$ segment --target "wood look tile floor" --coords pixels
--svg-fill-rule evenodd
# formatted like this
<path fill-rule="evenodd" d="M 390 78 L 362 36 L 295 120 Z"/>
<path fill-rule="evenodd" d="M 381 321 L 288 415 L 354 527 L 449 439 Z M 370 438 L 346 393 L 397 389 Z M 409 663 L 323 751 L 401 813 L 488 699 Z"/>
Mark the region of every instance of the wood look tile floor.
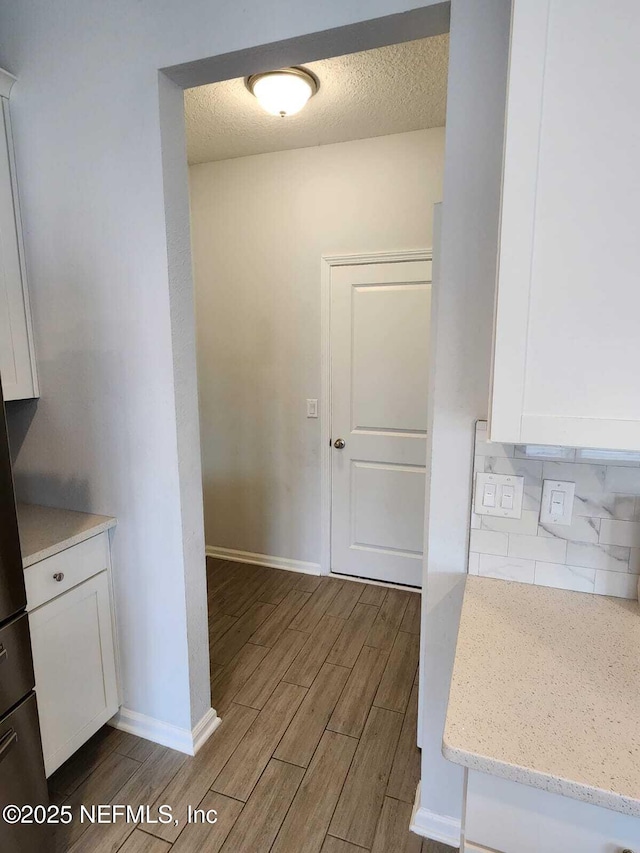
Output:
<path fill-rule="evenodd" d="M 223 722 L 194 759 L 105 726 L 49 779 L 52 803 L 71 805 L 75 821 L 56 830 L 56 853 L 328 853 L 453 853 L 450 847 L 423 840 L 407 830 L 420 770 L 416 743 L 419 594 L 333 578 L 321 578 L 250 565 L 207 560 L 212 692 L 212 702 Z M 178 824 L 131 821 L 92 825 L 79 820 L 80 807 L 111 803 L 149 807 L 150 819 L 157 818 L 159 805 L 169 805 Z M 187 822 L 188 807 L 218 812 L 215 825 Z"/>

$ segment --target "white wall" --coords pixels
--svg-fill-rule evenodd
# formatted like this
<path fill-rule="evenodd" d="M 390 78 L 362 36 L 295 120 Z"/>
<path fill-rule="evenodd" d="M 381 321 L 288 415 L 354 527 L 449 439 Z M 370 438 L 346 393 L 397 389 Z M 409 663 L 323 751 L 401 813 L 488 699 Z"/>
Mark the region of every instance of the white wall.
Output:
<path fill-rule="evenodd" d="M 420 683 L 420 718 L 422 750 L 421 810 L 416 820 L 434 834 L 458 833 L 462 802 L 463 770 L 442 758 L 441 745 L 467 562 L 475 419 L 487 416 L 493 315 L 510 14 L 510 0 L 457 0 L 452 7 L 444 189 L 440 242 L 434 246 L 434 298 L 431 315 L 436 334 L 435 350 L 432 354 L 430 456 L 428 465 L 426 570 L 422 620 Z"/>
<path fill-rule="evenodd" d="M 39 406 L 21 404 L 13 430 L 19 490 L 24 498 L 116 515 L 120 521 L 114 540 L 114 565 L 125 706 L 181 729 L 191 728 L 209 708 L 208 660 L 202 518 L 198 495 L 189 484 L 199 480 L 199 455 L 194 434 L 195 391 L 188 368 L 193 356 L 189 258 L 182 217 L 166 223 L 165 205 L 183 204 L 176 163 L 185 142 L 179 128 L 161 127 L 159 100 L 165 115 L 179 123 L 180 90 L 162 78 L 159 91 L 158 69 L 411 9 L 412 0 L 335 0 L 314 6 L 291 0 L 237 4 L 197 0 L 158 5 L 154 0 L 72 0 L 65 2 L 0 0 L 0 65 L 17 75 L 12 110 L 42 395 Z M 331 35 L 301 43 L 314 60 L 334 42 L 340 52 L 341 38 Z M 401 39 L 414 19 L 401 17 L 392 24 Z M 233 67 L 233 58 L 225 60 L 229 78 L 253 69 Z M 352 49 L 367 47 L 366 32 Z M 192 86 L 199 68 L 185 72 Z M 277 66 L 283 57 L 269 49 Z M 213 80 L 206 65 L 204 83 Z"/>
<path fill-rule="evenodd" d="M 195 274 L 199 385 L 206 544 L 318 564 L 320 560 L 320 420 L 306 419 L 306 398 L 320 398 L 320 255 L 431 247 L 433 204 L 441 198 L 444 152 L 444 127 L 357 141 L 254 156 L 192 166 L 190 172 L 193 252 Z"/>

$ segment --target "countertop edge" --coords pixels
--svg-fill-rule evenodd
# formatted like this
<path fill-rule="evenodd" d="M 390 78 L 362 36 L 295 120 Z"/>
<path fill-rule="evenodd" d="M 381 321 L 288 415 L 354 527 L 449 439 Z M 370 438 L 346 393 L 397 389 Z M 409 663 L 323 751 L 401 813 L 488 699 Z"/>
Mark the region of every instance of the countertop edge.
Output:
<path fill-rule="evenodd" d="M 557 777 L 523 766 L 510 764 L 491 757 L 467 751 L 460 747 L 454 747 L 446 741 L 446 730 L 442 740 L 442 755 L 446 760 L 469 769 L 545 791 L 633 817 L 640 817 L 640 801 L 598 788 L 589 787 L 588 784 Z"/>
<path fill-rule="evenodd" d="M 104 520 L 98 523 L 93 527 L 87 529 L 28 556 L 23 558 L 23 568 L 25 569 L 48 558 L 68 549 L 115 527 L 117 523 L 117 519 L 113 517 L 104 517 Z"/>

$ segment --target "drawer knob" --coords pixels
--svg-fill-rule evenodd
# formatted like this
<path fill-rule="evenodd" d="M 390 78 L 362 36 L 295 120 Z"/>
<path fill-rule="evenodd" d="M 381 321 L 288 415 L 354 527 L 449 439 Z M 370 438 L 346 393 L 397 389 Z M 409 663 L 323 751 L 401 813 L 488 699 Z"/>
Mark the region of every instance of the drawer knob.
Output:
<path fill-rule="evenodd" d="M 53 574 L 53 578 L 56 582 L 60 582 L 64 580 L 64 573 L 62 572 L 57 572 Z"/>

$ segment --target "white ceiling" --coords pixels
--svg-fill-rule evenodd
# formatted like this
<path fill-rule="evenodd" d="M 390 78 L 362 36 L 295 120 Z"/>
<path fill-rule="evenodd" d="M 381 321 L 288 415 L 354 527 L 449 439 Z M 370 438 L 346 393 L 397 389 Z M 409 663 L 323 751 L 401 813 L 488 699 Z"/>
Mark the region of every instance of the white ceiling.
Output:
<path fill-rule="evenodd" d="M 267 115 L 246 88 L 241 78 L 187 90 L 185 95 L 188 159 L 191 164 L 227 159 L 261 153 L 327 144 L 441 126 L 445 123 L 448 52 L 448 34 L 309 63 L 305 65 L 320 79 L 320 89 L 299 114 L 284 118 Z"/>

